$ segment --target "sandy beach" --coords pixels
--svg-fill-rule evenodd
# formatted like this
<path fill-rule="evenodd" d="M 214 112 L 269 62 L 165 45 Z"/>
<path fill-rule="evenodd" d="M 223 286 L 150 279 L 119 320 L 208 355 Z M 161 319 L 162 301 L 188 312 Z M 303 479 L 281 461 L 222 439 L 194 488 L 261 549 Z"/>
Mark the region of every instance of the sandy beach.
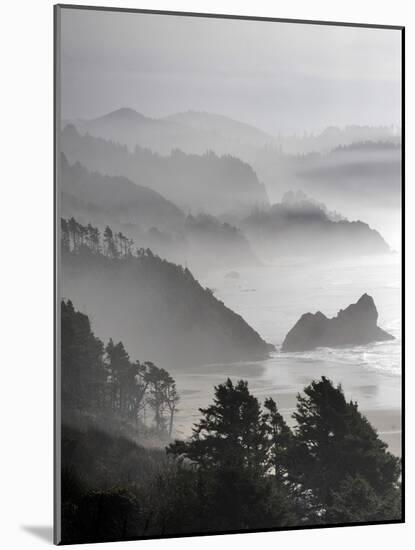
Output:
<path fill-rule="evenodd" d="M 248 381 L 252 393 L 262 402 L 268 396 L 274 398 L 279 409 L 289 423 L 293 425 L 292 414 L 295 410 L 297 394 L 303 391 L 304 387 L 324 375 L 337 384 L 341 384 L 347 400 L 357 401 L 360 410 L 378 431 L 379 435 L 388 445 L 391 452 L 397 456 L 401 455 L 401 379 L 400 375 L 380 371 L 358 362 L 342 363 L 332 357 L 328 359 L 326 350 L 316 350 L 313 354 L 275 354 L 269 359 L 259 362 L 236 363 L 224 365 L 206 365 L 195 372 L 179 372 L 175 374 L 181 397 L 176 423 L 177 435 L 183 437 L 190 435 L 192 425 L 199 417 L 198 409 L 211 403 L 213 395 L 213 387 L 222 382 L 228 377 L 235 381 L 241 378 Z"/>

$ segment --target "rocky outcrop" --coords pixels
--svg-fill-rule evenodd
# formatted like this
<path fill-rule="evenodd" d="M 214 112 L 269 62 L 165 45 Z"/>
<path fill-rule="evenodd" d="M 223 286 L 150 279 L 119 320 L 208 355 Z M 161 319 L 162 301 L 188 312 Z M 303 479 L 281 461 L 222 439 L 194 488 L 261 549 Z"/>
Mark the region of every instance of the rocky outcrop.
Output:
<path fill-rule="evenodd" d="M 288 333 L 282 345 L 282 351 L 304 351 L 314 349 L 318 347 L 341 347 L 363 345 L 377 341 L 394 340 L 393 336 L 377 326 L 378 313 L 373 298 L 367 294 L 363 294 L 359 300 L 354 304 L 349 305 L 346 309 L 340 310 L 336 317 L 330 319 L 319 311 L 315 314 L 305 313 Z"/>

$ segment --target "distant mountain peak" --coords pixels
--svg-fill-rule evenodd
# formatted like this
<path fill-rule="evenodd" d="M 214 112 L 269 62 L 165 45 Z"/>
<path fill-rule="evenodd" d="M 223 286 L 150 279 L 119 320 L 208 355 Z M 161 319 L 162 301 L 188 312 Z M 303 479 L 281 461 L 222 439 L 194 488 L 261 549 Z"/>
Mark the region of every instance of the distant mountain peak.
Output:
<path fill-rule="evenodd" d="M 115 119 L 122 120 L 146 120 L 149 118 L 135 110 L 131 108 L 127 107 L 122 107 L 92 120 L 108 120 Z"/>

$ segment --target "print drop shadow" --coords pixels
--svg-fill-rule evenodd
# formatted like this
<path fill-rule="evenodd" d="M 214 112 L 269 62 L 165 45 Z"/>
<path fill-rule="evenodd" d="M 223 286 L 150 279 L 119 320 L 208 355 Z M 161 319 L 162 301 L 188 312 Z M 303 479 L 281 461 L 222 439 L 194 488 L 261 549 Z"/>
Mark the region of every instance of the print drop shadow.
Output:
<path fill-rule="evenodd" d="M 21 529 L 44 541 L 49 543 L 53 543 L 53 526 L 37 525 L 22 525 Z"/>

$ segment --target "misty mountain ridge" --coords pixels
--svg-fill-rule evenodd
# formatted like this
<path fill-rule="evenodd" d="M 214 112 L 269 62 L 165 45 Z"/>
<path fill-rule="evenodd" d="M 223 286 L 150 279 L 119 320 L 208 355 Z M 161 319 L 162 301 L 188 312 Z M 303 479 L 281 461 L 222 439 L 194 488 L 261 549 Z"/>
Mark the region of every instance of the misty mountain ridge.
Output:
<path fill-rule="evenodd" d="M 108 224 L 118 231 L 126 232 L 135 239 L 138 246 L 148 248 L 174 262 L 189 266 L 197 271 L 223 267 L 234 267 L 258 265 L 259 263 L 248 241 L 239 229 L 208 214 L 187 215 L 175 205 L 156 192 L 136 184 L 124 177 L 109 176 L 89 171 L 78 162 L 70 165 L 62 152 L 60 165 L 61 173 L 61 212 L 63 217 L 73 217 L 85 225 L 91 223 L 97 225 L 102 232 Z"/>
<path fill-rule="evenodd" d="M 358 141 L 347 144 L 339 145 L 327 152 L 300 154 L 275 153 L 270 151 L 263 150 L 253 163 L 253 165 L 261 180 L 265 182 L 271 199 L 294 187 L 301 187 L 313 195 L 319 194 L 324 200 L 350 203 L 358 205 L 363 202 L 368 207 L 375 205 L 394 207 L 399 204 L 400 196 L 402 151 L 400 142 L 386 141 Z"/>
<path fill-rule="evenodd" d="M 401 141 L 372 141 L 369 140 L 365 141 L 359 141 L 353 142 L 347 145 L 341 145 L 331 150 L 333 153 L 340 152 L 350 152 L 354 151 L 359 152 L 372 152 L 400 150 L 402 149 Z"/>
<path fill-rule="evenodd" d="M 91 119 L 87 122 L 92 123 L 96 123 L 101 122 L 106 120 L 111 121 L 122 120 L 126 120 L 130 122 L 141 122 L 145 121 L 149 123 L 155 119 L 148 117 L 131 108 L 125 107 L 121 107 L 102 116 Z"/>
<path fill-rule="evenodd" d="M 401 166 L 402 162 L 400 129 L 392 126 L 347 125 L 343 127 L 331 126 L 319 132 L 304 132 L 300 134 L 270 136 L 259 129 L 221 115 L 192 111 L 170 115 L 159 119 L 153 119 L 126 108 L 98 118 L 96 122 L 88 121 L 89 128 L 81 121 L 74 121 L 80 132 L 101 136 L 120 143 L 127 143 L 132 150 L 135 144 L 169 155 L 175 148 L 187 153 L 203 155 L 208 149 L 219 155 L 230 154 L 249 164 L 266 190 L 266 195 L 275 203 L 283 193 L 294 188 L 301 188 L 319 200 L 329 203 L 349 217 L 359 217 L 378 227 L 395 247 L 399 247 L 399 237 L 393 228 L 396 224 L 397 210 L 401 208 Z M 161 189 L 154 188 L 183 209 L 197 213 L 201 201 L 180 202 Z M 206 213 L 220 214 L 207 203 Z M 382 209 L 381 216 L 374 216 L 373 208 Z M 134 170 L 124 175 L 134 180 Z"/>
<path fill-rule="evenodd" d="M 242 145 L 261 147 L 271 143 L 274 138 L 266 132 L 246 123 L 238 121 L 223 115 L 197 111 L 188 111 L 157 118 L 148 117 L 130 108 L 123 107 L 102 116 L 88 120 L 82 119 L 64 121 L 64 125 L 73 124 L 83 134 L 87 133 L 91 135 L 126 145 L 133 151 L 136 145 L 149 148 L 156 152 L 166 155 L 174 149 L 178 148 L 188 153 L 201 154 L 213 149 L 217 154 L 236 154 Z"/>
<path fill-rule="evenodd" d="M 162 156 L 149 150 L 136 146 L 133 153 L 125 146 L 86 134 L 82 136 L 72 124 L 64 128 L 61 134 L 61 150 L 66 156 L 70 163 L 81 162 L 86 168 L 113 176 L 125 176 L 135 183 L 156 191 L 188 213 L 208 213 L 214 215 L 230 212 L 248 212 L 253 206 L 268 204 L 268 197 L 264 186 L 258 179 L 250 165 L 230 155 L 218 156 L 211 151 L 202 155 L 189 155 L 175 149 L 169 156 Z"/>
<path fill-rule="evenodd" d="M 87 170 L 78 161 L 71 165 L 62 153 L 61 169 L 62 185 L 62 216 L 78 218 L 84 224 L 91 222 L 103 230 L 107 224 L 112 225 L 115 230 L 129 233 L 141 247 L 149 248 L 172 262 L 188 265 L 198 273 L 204 273 L 209 269 L 260 265 L 258 258 L 272 259 L 278 256 L 321 256 L 323 251 L 330 256 L 371 254 L 388 252 L 389 248 L 380 235 L 362 222 L 350 222 L 337 212 L 331 211 L 322 203 L 314 200 L 301 191 L 285 193 L 280 203 L 267 207 L 255 207 L 248 216 L 239 215 L 215 217 L 209 214 L 187 215 L 173 203 L 151 189 L 137 185 L 125 177 L 107 176 Z"/>
<path fill-rule="evenodd" d="M 178 137 L 183 133 L 184 129 L 179 124 L 149 117 L 144 115 L 133 109 L 127 107 L 123 107 L 116 110 L 98 117 L 90 119 L 80 119 L 68 121 L 64 121 L 64 125 L 73 124 L 81 134 L 88 134 L 128 146 L 132 150 L 138 145 L 149 147 L 155 151 L 166 154 L 172 151 L 168 148 L 163 145 L 164 141 L 168 143 L 176 136 Z M 154 147 L 156 138 L 159 139 L 160 147 Z"/>
<path fill-rule="evenodd" d="M 135 143 L 166 154 L 177 148 L 187 153 L 203 154 L 209 150 L 221 155 L 230 154 L 248 163 L 256 173 L 260 182 L 265 185 L 267 197 L 275 203 L 283 193 L 294 188 L 301 188 L 319 200 L 331 203 L 333 207 L 351 218 L 356 216 L 379 228 L 392 244 L 399 249 L 399 236 L 395 230 L 397 210 L 401 208 L 401 130 L 393 126 L 348 125 L 343 127 L 331 126 L 319 132 L 304 132 L 300 134 L 270 136 L 257 128 L 217 114 L 192 111 L 174 114 L 160 119 L 152 119 L 125 107 L 95 120 L 105 119 L 105 132 L 100 130 L 102 120 L 94 129 L 92 121 L 88 133 L 123 143 L 129 143 L 132 149 Z M 193 207 L 201 204 L 180 202 L 160 189 L 154 188 L 182 208 L 198 212 Z M 82 121 L 74 121 L 81 133 L 88 131 Z M 382 209 L 381 216 L 374 216 L 373 208 Z M 209 204 L 204 213 L 222 214 L 212 210 Z M 117 119 L 117 131 L 113 127 L 113 118 Z M 134 181 L 134 174 L 124 174 Z M 152 132 L 147 131 L 149 123 L 152 128 Z M 131 126 L 131 131 L 124 128 Z"/>
<path fill-rule="evenodd" d="M 379 230 L 394 249 L 400 249 L 400 223 L 402 194 L 401 190 L 402 180 L 402 153 L 400 144 L 381 141 L 359 141 L 347 146 L 343 146 L 326 153 L 313 153 L 302 155 L 275 154 L 264 150 L 252 164 L 260 180 L 264 182 L 271 202 L 277 202 L 283 193 L 291 189 L 302 188 L 307 194 L 339 211 L 350 219 L 360 219 Z"/>
<path fill-rule="evenodd" d="M 110 176 L 88 170 L 79 162 L 70 165 L 65 155 L 61 154 L 60 168 L 61 172 L 61 189 L 64 194 L 62 202 L 62 208 L 65 215 L 76 216 L 76 210 L 84 208 L 84 215 L 88 215 L 89 210 L 93 214 L 101 213 L 101 222 L 108 223 L 114 219 L 121 223 L 138 223 L 146 229 L 155 225 L 165 229 L 177 229 L 184 223 L 185 215 L 177 206 L 153 190 L 135 183 L 123 176 Z M 75 198 L 77 202 L 69 202 L 69 197 Z"/>
<path fill-rule="evenodd" d="M 296 212 L 300 214 L 302 213 L 317 212 L 323 212 L 330 221 L 340 221 L 344 220 L 347 221 L 346 218 L 336 211 L 332 211 L 323 203 L 309 196 L 302 190 L 293 191 L 288 191 L 282 196 L 281 203 L 285 208 L 286 210 L 290 210 L 292 213 Z"/>
<path fill-rule="evenodd" d="M 364 178 L 371 179 L 380 184 L 389 184 L 389 193 L 396 192 L 396 181 L 400 181 L 402 152 L 400 143 L 380 141 L 363 141 L 340 146 L 327 153 L 308 157 L 306 162 L 297 173 L 304 179 L 311 179 L 323 184 L 339 185 L 339 181 L 349 177 L 348 189 L 353 185 L 353 178 L 360 179 Z M 325 182 L 321 180 L 330 180 Z"/>
<path fill-rule="evenodd" d="M 137 145 L 148 148 L 163 154 L 169 154 L 174 148 L 179 148 L 188 153 L 202 154 L 208 150 L 212 150 L 219 154 L 233 154 L 249 162 L 255 158 L 255 151 L 268 148 L 272 150 L 295 154 L 326 151 L 342 145 L 348 145 L 357 141 L 383 141 L 400 142 L 400 131 L 388 126 L 367 126 L 351 125 L 343 127 L 331 126 L 324 129 L 320 132 L 305 132 L 301 135 L 273 135 L 246 122 L 239 121 L 225 115 L 203 111 L 188 111 L 155 118 L 149 117 L 128 107 L 123 107 L 102 116 L 90 119 L 64 120 L 64 124 L 73 123 L 81 133 L 85 133 L 127 145 L 132 149 Z"/>
<path fill-rule="evenodd" d="M 260 251 L 262 256 L 271 259 L 279 256 L 306 257 L 314 256 L 321 257 L 329 257 L 358 256 L 390 253 L 390 248 L 381 235 L 367 224 L 361 221 L 349 221 L 338 213 L 329 211 L 323 203 L 311 199 L 302 191 L 294 192 L 290 191 L 284 195 L 280 203 L 276 203 L 266 209 L 254 209 L 251 214 L 240 222 L 240 226 L 256 250 Z"/>

